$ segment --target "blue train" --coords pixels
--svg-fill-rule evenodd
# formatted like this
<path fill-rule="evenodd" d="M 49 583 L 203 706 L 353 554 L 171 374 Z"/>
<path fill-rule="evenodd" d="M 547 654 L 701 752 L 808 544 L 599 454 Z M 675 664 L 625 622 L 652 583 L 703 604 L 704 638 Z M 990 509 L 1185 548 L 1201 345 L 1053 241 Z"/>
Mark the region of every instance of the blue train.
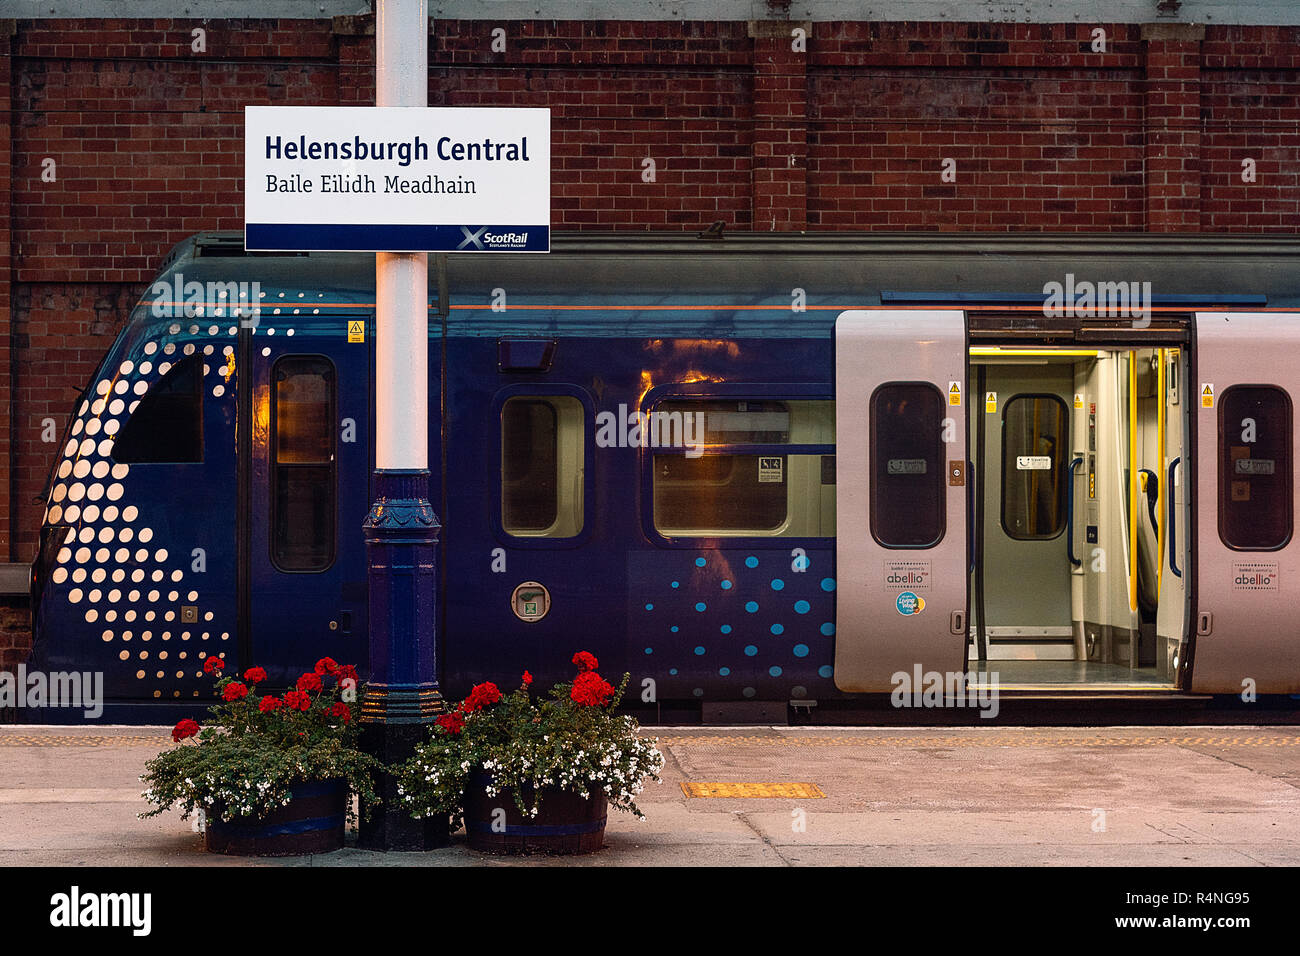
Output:
<path fill-rule="evenodd" d="M 1300 244 L 1293 240 L 1163 237 L 693 236 L 559 235 L 549 256 L 453 255 L 431 273 L 429 323 L 431 499 L 442 523 L 438 593 L 440 680 L 452 699 L 480 680 L 512 681 L 525 666 L 544 682 L 566 678 L 574 650 L 593 651 L 607 674 L 632 673 L 632 703 L 687 712 L 747 704 L 759 715 L 916 690 L 938 673 L 996 672 L 1004 690 L 1237 694 L 1245 678 L 1260 695 L 1300 692 L 1300 652 L 1284 632 L 1296 613 L 1291 404 L 1300 362 Z M 208 233 L 178 243 L 74 406 L 49 482 L 33 583 L 34 669 L 104 672 L 108 720 L 156 720 L 210 701 L 205 657 L 262 666 L 283 685 L 322 656 L 367 664 L 366 566 L 360 528 L 371 503 L 374 270 L 370 255 L 246 253 L 240 235 Z M 1259 421 L 1259 444 L 1230 438 L 1238 412 Z"/>

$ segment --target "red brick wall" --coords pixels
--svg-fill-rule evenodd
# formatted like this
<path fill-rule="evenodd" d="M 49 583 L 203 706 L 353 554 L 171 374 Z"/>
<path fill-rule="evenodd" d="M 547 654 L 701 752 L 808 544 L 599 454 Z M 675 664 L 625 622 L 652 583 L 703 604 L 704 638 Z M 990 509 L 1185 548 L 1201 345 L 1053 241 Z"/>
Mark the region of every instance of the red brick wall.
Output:
<path fill-rule="evenodd" d="M 563 229 L 697 229 L 721 218 L 733 229 L 826 230 L 1297 232 L 1300 225 L 1300 31 L 1295 28 L 1106 25 L 1107 50 L 1092 52 L 1092 27 L 1074 24 L 531 22 L 435 22 L 430 45 L 431 105 L 545 105 L 553 109 L 553 225 Z M 334 21 L 0 21 L 0 234 L 0 413 L 0 558 L 30 559 L 52 445 L 41 441 L 42 420 L 53 417 L 60 435 L 72 400 L 168 247 L 191 231 L 241 227 L 242 107 L 246 104 L 367 104 L 373 102 L 373 23 L 366 17 Z M 191 30 L 206 28 L 207 52 L 191 53 Z M 57 162 L 57 183 L 40 181 L 45 158 Z M 1256 161 L 1256 182 L 1241 182 L 1241 161 Z M 506 29 L 506 51 L 491 49 L 496 27 Z M 794 49 L 795 28 L 806 29 L 806 50 Z M 943 181 L 944 160 L 954 160 L 955 182 Z"/>

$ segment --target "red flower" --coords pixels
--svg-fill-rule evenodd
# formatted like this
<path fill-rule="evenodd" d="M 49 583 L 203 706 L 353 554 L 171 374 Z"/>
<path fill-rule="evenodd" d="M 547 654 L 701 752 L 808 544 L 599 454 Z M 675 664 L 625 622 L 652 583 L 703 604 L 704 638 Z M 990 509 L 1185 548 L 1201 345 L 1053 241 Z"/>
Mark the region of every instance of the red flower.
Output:
<path fill-rule="evenodd" d="M 268 713 L 280 710 L 284 705 L 285 702 L 276 697 L 267 695 L 261 698 L 259 705 L 259 711 L 263 713 Z"/>
<path fill-rule="evenodd" d="M 525 670 L 522 676 L 522 685 L 526 687 L 530 685 L 533 681 L 533 677 L 529 671 Z"/>
<path fill-rule="evenodd" d="M 580 651 L 573 656 L 572 663 L 578 668 L 579 672 L 586 672 L 595 671 L 598 666 L 598 662 L 595 656 L 588 652 L 584 651 Z"/>
<path fill-rule="evenodd" d="M 453 734 L 460 734 L 465 725 L 465 716 L 458 710 L 441 715 L 437 718 L 435 723 L 444 730 Z"/>
<path fill-rule="evenodd" d="M 604 705 L 616 690 L 595 671 L 585 671 L 577 676 L 574 680 L 570 696 L 573 701 L 585 706 L 599 706 Z"/>
<path fill-rule="evenodd" d="M 334 674 L 338 671 L 339 666 L 332 658 L 326 657 L 319 660 L 316 664 L 314 670 L 316 675 Z"/>
<path fill-rule="evenodd" d="M 349 706 L 341 701 L 337 701 L 330 709 L 328 713 L 331 716 L 339 718 L 346 724 L 350 721 L 351 713 Z"/>
<path fill-rule="evenodd" d="M 172 733 L 173 742 L 177 742 L 197 735 L 200 729 L 198 723 L 191 719 L 184 719 L 177 723 Z"/>
<path fill-rule="evenodd" d="M 210 656 L 205 660 L 203 669 L 206 674 L 220 673 L 226 664 L 220 657 L 214 656 Z"/>
<path fill-rule="evenodd" d="M 232 702 L 242 699 L 248 695 L 248 689 L 246 685 L 237 681 L 233 681 L 226 685 L 223 691 L 223 699 L 228 702 Z"/>
<path fill-rule="evenodd" d="M 497 686 L 491 682 L 486 682 L 473 687 L 470 694 L 462 704 L 461 709 L 466 713 L 471 713 L 479 710 L 483 707 L 498 702 L 501 698 L 501 694 Z"/>
<path fill-rule="evenodd" d="M 299 691 L 318 691 L 322 689 L 322 682 L 319 674 L 310 672 L 302 675 L 296 682 L 296 686 Z"/>
<path fill-rule="evenodd" d="M 253 667 L 245 672 L 244 677 L 247 682 L 253 685 L 266 681 L 267 677 L 267 673 L 263 668 L 257 667 Z"/>
<path fill-rule="evenodd" d="M 289 690 L 284 697 L 284 704 L 291 710 L 295 710 L 306 711 L 310 708 L 311 700 L 308 694 L 297 690 Z"/>
<path fill-rule="evenodd" d="M 356 668 L 352 665 L 339 665 L 336 676 L 341 684 L 351 679 L 354 687 L 359 682 L 359 678 Z"/>

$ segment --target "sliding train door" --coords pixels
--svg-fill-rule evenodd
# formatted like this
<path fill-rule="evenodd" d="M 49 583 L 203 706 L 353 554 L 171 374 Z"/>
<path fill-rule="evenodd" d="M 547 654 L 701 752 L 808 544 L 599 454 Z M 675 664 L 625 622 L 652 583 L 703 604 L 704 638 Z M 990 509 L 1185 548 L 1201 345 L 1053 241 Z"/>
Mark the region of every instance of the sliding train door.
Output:
<path fill-rule="evenodd" d="M 1194 641 L 1191 690 L 1212 693 L 1293 693 L 1300 690 L 1300 641 L 1297 637 L 1295 593 L 1300 579 L 1300 545 L 1294 534 L 1296 416 L 1295 401 L 1300 394 L 1300 313 L 1198 313 L 1196 317 L 1196 363 L 1194 427 L 1196 435 L 1196 533 Z"/>
<path fill-rule="evenodd" d="M 370 466 L 369 317 L 344 315 L 333 329 L 279 327 L 273 336 L 266 318 L 247 343 L 251 368 L 249 476 L 246 548 L 250 661 L 265 667 L 274 686 L 290 682 L 324 656 L 363 668 L 368 664 L 366 562 L 361 527 L 371 504 L 368 489 Z"/>
<path fill-rule="evenodd" d="M 969 560 L 967 529 L 966 373 L 967 361 L 965 318 L 961 311 L 879 311 L 841 312 L 835 328 L 837 479 L 837 586 L 835 680 L 840 689 L 852 692 L 885 692 L 898 685 L 895 674 L 963 671 L 967 629 L 967 587 Z"/>

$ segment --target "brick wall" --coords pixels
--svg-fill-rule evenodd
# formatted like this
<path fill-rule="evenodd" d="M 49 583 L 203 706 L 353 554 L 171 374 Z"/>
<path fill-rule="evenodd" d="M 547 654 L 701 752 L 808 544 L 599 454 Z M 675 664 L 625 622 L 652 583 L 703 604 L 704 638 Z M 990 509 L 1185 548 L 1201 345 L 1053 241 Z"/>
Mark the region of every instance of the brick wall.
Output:
<path fill-rule="evenodd" d="M 553 111 L 553 226 L 563 229 L 698 229 L 719 218 L 733 229 L 826 230 L 1296 232 L 1300 221 L 1300 27 L 1103 24 L 1107 49 L 1095 53 L 1091 24 L 439 21 L 430 39 L 430 105 L 548 105 Z M 242 107 L 246 104 L 352 105 L 373 103 L 373 21 L 348 16 L 334 20 L 0 20 L 0 270 L 0 490 L 0 558 L 29 559 L 34 549 L 41 491 L 55 444 L 41 440 L 47 418 L 61 434 L 75 388 L 83 384 L 167 248 L 194 230 L 241 227 Z M 192 51 L 194 29 L 206 30 L 204 52 Z M 1253 159 L 1255 182 L 1242 181 L 1244 159 Z M 492 48 L 496 28 L 505 29 L 505 51 Z M 55 181 L 42 181 L 47 159 L 54 162 Z"/>

